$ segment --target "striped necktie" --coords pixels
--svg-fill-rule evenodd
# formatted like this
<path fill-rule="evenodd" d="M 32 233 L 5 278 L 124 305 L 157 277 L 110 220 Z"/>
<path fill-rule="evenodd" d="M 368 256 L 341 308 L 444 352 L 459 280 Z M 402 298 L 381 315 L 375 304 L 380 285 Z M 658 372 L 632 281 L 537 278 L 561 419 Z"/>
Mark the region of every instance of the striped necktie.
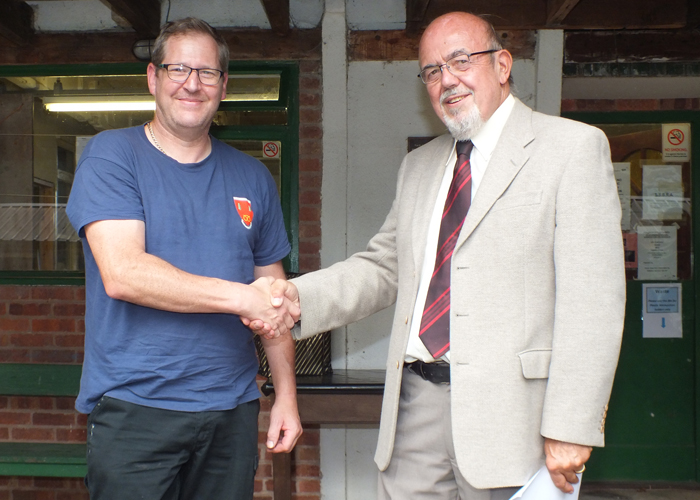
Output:
<path fill-rule="evenodd" d="M 433 357 L 437 359 L 446 353 L 450 346 L 450 286 L 451 258 L 465 218 L 471 204 L 471 180 L 470 155 L 473 145 L 471 141 L 461 141 L 456 144 L 457 159 L 451 184 L 446 199 L 441 222 L 434 270 L 428 290 L 420 328 L 419 337 Z"/>

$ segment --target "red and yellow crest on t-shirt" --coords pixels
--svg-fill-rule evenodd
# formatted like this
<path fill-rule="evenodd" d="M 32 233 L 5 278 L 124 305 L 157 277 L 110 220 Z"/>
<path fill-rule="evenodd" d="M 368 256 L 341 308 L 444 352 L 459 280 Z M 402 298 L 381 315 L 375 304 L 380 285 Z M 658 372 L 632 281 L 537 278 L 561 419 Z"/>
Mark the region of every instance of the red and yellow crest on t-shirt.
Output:
<path fill-rule="evenodd" d="M 233 197 L 234 204 L 243 224 L 247 229 L 251 229 L 254 214 L 251 207 L 251 202 L 247 198 L 237 197 Z"/>

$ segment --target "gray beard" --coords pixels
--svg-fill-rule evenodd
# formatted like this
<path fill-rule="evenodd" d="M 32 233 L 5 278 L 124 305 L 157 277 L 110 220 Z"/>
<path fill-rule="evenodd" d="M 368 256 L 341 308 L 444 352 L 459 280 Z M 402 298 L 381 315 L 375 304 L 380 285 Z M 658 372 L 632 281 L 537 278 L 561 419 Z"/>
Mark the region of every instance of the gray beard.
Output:
<path fill-rule="evenodd" d="M 480 129 L 484 123 L 477 105 L 475 102 L 471 109 L 467 115 L 460 119 L 456 118 L 449 114 L 443 109 L 443 117 L 446 125 L 452 136 L 458 141 L 466 141 L 471 139 Z M 456 92 L 446 91 L 441 97 L 443 100 Z"/>

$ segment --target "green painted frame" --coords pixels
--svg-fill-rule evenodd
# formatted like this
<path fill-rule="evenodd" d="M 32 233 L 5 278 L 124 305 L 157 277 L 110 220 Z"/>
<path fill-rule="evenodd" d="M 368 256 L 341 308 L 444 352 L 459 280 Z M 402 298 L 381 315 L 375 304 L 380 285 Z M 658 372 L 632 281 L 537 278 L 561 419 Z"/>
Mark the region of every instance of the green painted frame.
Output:
<path fill-rule="evenodd" d="M 684 390 L 690 392 L 695 401 L 690 404 L 690 415 L 686 415 L 694 424 L 691 438 L 686 446 L 667 446 L 664 450 L 663 443 L 628 448 L 611 446 L 600 451 L 594 450 L 587 476 L 589 480 L 700 482 L 700 341 L 700 325 L 696 318 L 700 305 L 700 284 L 697 253 L 700 249 L 700 203 L 695 201 L 700 193 L 700 135 L 691 145 L 691 200 L 693 259 L 692 263 L 693 275 L 691 280 L 683 280 L 683 323 L 684 337 L 689 334 L 691 344 L 686 351 L 695 354 L 694 362 L 688 369 L 694 386 L 690 388 L 673 386 L 674 374 L 666 374 L 667 378 L 653 381 L 660 391 Z M 561 113 L 565 117 L 591 124 L 676 123 L 686 122 L 691 124 L 691 141 L 694 134 L 700 134 L 700 111 L 689 111 L 661 110 L 655 111 L 603 112 L 573 112 Z M 625 323 L 625 337 L 611 402 L 617 398 L 623 405 L 636 403 L 625 397 L 625 384 L 639 383 L 639 379 L 650 369 L 635 356 L 634 347 L 625 352 L 629 324 L 639 318 L 630 318 L 629 313 Z M 627 420 L 616 429 L 611 427 L 614 418 L 615 406 L 611 406 L 608 422 L 608 442 L 614 441 L 614 432 L 618 431 L 632 437 L 639 428 L 640 421 Z M 675 356 L 681 357 L 683 353 L 682 342 L 672 342 L 677 339 L 668 339 L 666 344 L 654 343 L 656 349 L 666 349 L 666 363 Z M 628 282 L 628 314 L 632 303 L 641 303 L 642 282 Z M 665 407 L 664 412 L 673 412 L 673 408 Z M 683 378 L 676 372 L 677 380 Z M 641 336 L 640 332 L 630 332 Z"/>
<path fill-rule="evenodd" d="M 275 102 L 265 102 L 247 103 L 227 102 L 221 104 L 220 110 L 257 110 L 266 111 L 287 110 L 287 125 L 253 127 L 249 126 L 231 127 L 212 127 L 211 134 L 220 139 L 234 139 L 275 140 L 283 143 L 281 162 L 282 174 L 281 201 L 284 219 L 289 240 L 292 248 L 289 256 L 284 259 L 284 267 L 287 272 L 299 272 L 298 217 L 299 102 L 299 70 L 297 61 L 230 61 L 229 74 L 280 74 L 280 90 L 279 99 Z M 0 77 L 15 76 L 34 76 L 57 75 L 66 76 L 89 75 L 107 75 L 146 74 L 147 63 L 107 63 L 103 64 L 68 65 L 44 65 L 8 66 L 0 67 Z M 72 271 L 0 271 L 0 284 L 43 285 L 84 285 L 84 273 Z"/>

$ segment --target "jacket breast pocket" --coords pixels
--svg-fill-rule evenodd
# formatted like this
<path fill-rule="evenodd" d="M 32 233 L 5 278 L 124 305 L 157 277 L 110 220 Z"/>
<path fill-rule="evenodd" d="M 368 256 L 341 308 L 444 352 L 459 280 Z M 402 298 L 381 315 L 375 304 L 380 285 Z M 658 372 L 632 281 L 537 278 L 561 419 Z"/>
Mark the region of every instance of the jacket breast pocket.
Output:
<path fill-rule="evenodd" d="M 528 191 L 515 194 L 506 194 L 495 203 L 490 211 L 497 211 L 517 208 L 540 204 L 542 199 L 542 191 Z"/>
<path fill-rule="evenodd" d="M 551 349 L 546 349 L 532 349 L 524 351 L 517 354 L 521 363 L 523 376 L 527 379 L 539 379 L 548 378 L 551 358 Z"/>

